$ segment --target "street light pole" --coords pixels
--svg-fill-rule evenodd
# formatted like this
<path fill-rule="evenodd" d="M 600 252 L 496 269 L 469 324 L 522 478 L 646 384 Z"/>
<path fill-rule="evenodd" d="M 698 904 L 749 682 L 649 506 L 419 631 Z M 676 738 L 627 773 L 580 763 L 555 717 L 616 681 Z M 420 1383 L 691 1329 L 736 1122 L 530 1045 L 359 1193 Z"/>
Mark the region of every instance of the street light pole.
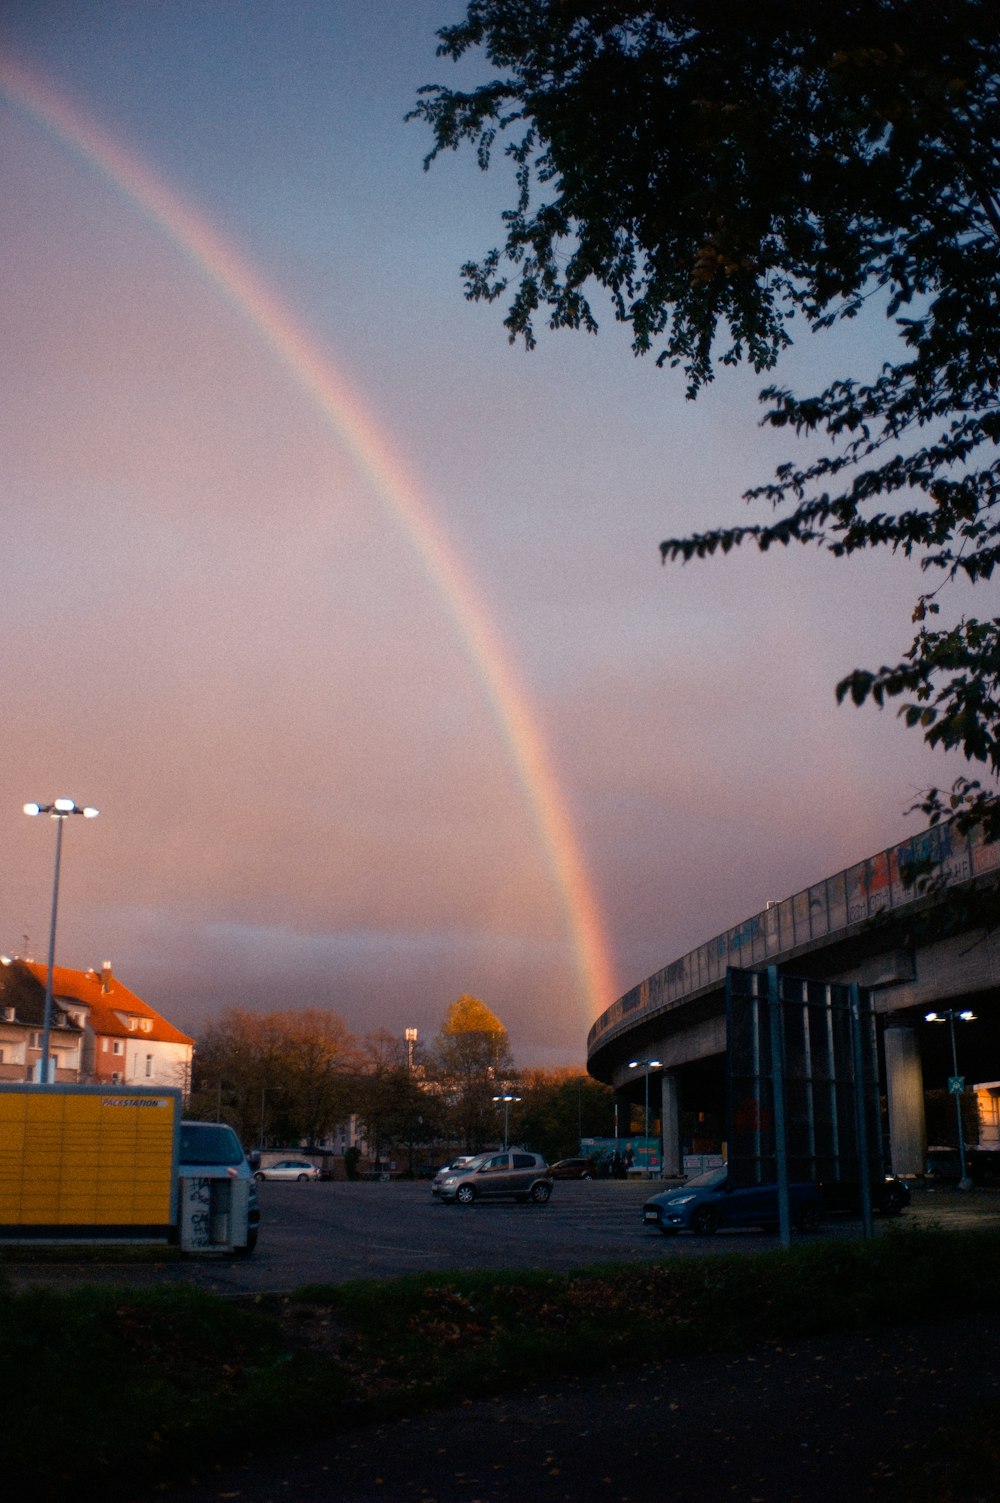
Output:
<path fill-rule="evenodd" d="M 661 1063 L 658 1059 L 643 1059 L 629 1062 L 629 1069 L 644 1068 L 644 1142 L 645 1168 L 647 1175 L 649 1170 L 648 1155 L 649 1098 L 649 1069 L 659 1067 Z"/>
<path fill-rule="evenodd" d="M 497 1095 L 491 1098 L 496 1103 L 503 1103 L 504 1113 L 504 1123 L 503 1146 L 504 1151 L 508 1149 L 509 1129 L 509 1108 L 511 1103 L 519 1102 L 522 1099 L 516 1095 L 506 1093 L 501 1095 Z"/>
<path fill-rule="evenodd" d="M 971 1189 L 971 1180 L 968 1175 L 967 1168 L 961 1100 L 961 1080 L 958 1069 L 955 1024 L 956 1019 L 965 1022 L 975 1021 L 975 1014 L 970 1010 L 945 1009 L 929 1012 L 925 1015 L 925 1021 L 937 1023 L 948 1020 L 952 1063 L 952 1077 L 949 1083 L 949 1089 L 955 1097 L 957 1136 L 959 1158 L 960 1176 L 958 1188 L 965 1190 Z"/>
<path fill-rule="evenodd" d="M 265 1145 L 264 1141 L 265 1123 L 265 1108 L 266 1094 L 271 1093 L 280 1092 L 280 1088 L 276 1087 L 268 1087 L 264 1086 L 261 1091 L 261 1118 L 259 1147 L 262 1151 Z"/>
<path fill-rule="evenodd" d="M 45 994 L 42 1038 L 38 1074 L 39 1083 L 48 1083 L 53 991 L 53 978 L 63 826 L 66 818 L 74 813 L 89 818 L 97 817 L 99 810 L 90 806 L 80 807 L 70 798 L 57 798 L 51 804 L 43 805 L 36 802 L 26 803 L 22 811 L 33 818 L 46 813 L 56 821 L 57 831 Z"/>

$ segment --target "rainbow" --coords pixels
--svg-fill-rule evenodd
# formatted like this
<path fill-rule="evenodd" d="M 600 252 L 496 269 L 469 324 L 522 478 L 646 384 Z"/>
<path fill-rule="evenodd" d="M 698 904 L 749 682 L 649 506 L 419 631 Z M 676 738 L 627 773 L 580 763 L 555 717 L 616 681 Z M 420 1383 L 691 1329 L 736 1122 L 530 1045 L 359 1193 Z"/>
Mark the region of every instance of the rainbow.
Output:
<path fill-rule="evenodd" d="M 574 949 L 577 970 L 590 1019 L 601 1012 L 618 996 L 602 917 L 538 724 L 503 641 L 482 605 L 474 582 L 388 439 L 333 364 L 246 259 L 140 159 L 117 142 L 65 95 L 6 53 L 0 52 L 0 95 L 94 167 L 162 230 L 248 321 L 322 413 L 364 477 L 403 528 L 453 620 L 458 635 L 482 683 L 520 779 L 560 897 Z"/>

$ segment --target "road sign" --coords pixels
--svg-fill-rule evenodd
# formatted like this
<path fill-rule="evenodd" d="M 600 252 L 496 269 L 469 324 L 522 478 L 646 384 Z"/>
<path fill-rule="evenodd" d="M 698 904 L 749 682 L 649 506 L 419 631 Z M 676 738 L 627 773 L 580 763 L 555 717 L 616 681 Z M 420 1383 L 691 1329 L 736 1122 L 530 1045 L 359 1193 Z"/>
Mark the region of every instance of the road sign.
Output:
<path fill-rule="evenodd" d="M 965 1089 L 965 1084 L 964 1077 L 958 1076 L 949 1077 L 948 1087 L 949 1093 L 959 1095 L 963 1093 Z"/>

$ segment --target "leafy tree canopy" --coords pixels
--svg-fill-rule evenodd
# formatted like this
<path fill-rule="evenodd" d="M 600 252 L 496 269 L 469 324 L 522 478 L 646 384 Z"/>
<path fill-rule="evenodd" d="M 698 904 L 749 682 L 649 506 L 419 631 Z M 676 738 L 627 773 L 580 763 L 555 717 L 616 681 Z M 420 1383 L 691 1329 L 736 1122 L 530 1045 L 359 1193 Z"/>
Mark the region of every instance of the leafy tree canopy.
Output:
<path fill-rule="evenodd" d="M 354 1080 L 361 1062 L 357 1043 L 339 1014 L 318 1008 L 278 1010 L 261 1015 L 230 1007 L 200 1037 L 195 1057 L 193 1113 L 206 1116 L 219 1114 L 237 1128 L 245 1143 L 272 1136 L 283 1142 L 319 1142 L 350 1109 Z"/>
<path fill-rule="evenodd" d="M 798 322 L 812 332 L 856 316 L 868 302 L 883 307 L 898 336 L 898 355 L 870 381 L 844 376 L 817 394 L 798 396 L 776 385 L 762 391 L 765 424 L 824 439 L 810 463 L 781 465 L 772 481 L 746 494 L 771 508 L 766 519 L 664 541 L 663 559 L 699 559 L 741 544 L 814 543 L 839 557 L 877 546 L 918 558 L 930 582 L 913 606 L 916 635 L 900 663 L 853 671 L 838 687 L 838 697 L 881 704 L 902 696 L 901 715 L 931 742 L 1000 772 L 1000 619 L 967 619 L 932 630 L 940 586 L 948 580 L 989 581 L 1000 554 L 997 376 L 1000 368 L 999 29 L 994 0 L 762 0 L 752 8 L 738 0 L 470 0 L 464 21 L 439 31 L 439 54 L 456 60 L 479 49 L 498 75 L 467 91 L 428 85 L 412 113 L 434 132 L 428 164 L 443 150 L 470 144 L 486 170 L 501 143 L 516 178 L 503 246 L 462 268 L 470 299 L 507 298 L 508 337 L 532 347 L 539 316 L 552 328 L 597 329 L 591 289 L 603 288 L 639 353 L 684 371 L 692 398 L 723 366 L 748 361 L 758 372 L 773 368 Z M 950 813 L 1000 835 L 998 801 L 975 780 L 961 779 L 947 797 L 931 789 L 922 806 L 933 821 Z"/>
<path fill-rule="evenodd" d="M 495 1140 L 497 1109 L 493 1099 L 513 1078 L 514 1068 L 506 1028 L 483 1002 L 464 993 L 448 1009 L 434 1050 L 433 1071 L 447 1104 L 452 1130 L 469 1152 Z"/>
<path fill-rule="evenodd" d="M 507 1030 L 493 1012 L 480 1000 L 468 994 L 464 994 L 450 1005 L 441 1029 L 442 1035 L 446 1037 L 478 1033 L 506 1037 Z"/>
<path fill-rule="evenodd" d="M 607 1137 L 611 1135 L 614 1117 L 614 1093 L 610 1088 L 596 1081 L 578 1068 L 533 1069 L 522 1072 L 518 1088 L 521 1100 L 516 1112 L 517 1137 L 529 1147 L 542 1153 L 551 1162 L 580 1154 L 580 1137 Z"/>
<path fill-rule="evenodd" d="M 409 1167 L 412 1172 L 415 1145 L 426 1143 L 439 1136 L 444 1114 L 439 1093 L 427 1087 L 427 1075 L 424 1051 L 417 1047 L 410 1068 L 405 1041 L 385 1030 L 374 1030 L 362 1042 L 363 1067 L 356 1083 L 356 1104 L 364 1125 L 366 1140 L 376 1156 L 400 1144 L 408 1150 Z"/>

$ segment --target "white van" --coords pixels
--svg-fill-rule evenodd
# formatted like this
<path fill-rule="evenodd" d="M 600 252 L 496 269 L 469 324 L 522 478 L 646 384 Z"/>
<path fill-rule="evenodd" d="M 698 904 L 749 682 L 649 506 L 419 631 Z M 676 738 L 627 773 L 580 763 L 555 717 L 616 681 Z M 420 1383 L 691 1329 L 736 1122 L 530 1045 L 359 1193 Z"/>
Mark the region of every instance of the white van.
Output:
<path fill-rule="evenodd" d="M 233 1128 L 220 1122 L 181 1121 L 178 1167 L 180 1181 L 206 1181 L 208 1194 L 204 1208 L 192 1217 L 190 1207 L 181 1206 L 181 1244 L 192 1249 L 211 1251 L 214 1247 L 227 1248 L 238 1254 L 251 1254 L 257 1242 L 260 1218 L 256 1183 L 244 1150 Z M 233 1215 L 234 1197 L 232 1188 L 235 1183 L 242 1187 L 235 1201 L 246 1205 L 245 1227 L 242 1216 Z M 202 1229 L 193 1243 L 189 1224 L 192 1220 L 200 1222 Z"/>

